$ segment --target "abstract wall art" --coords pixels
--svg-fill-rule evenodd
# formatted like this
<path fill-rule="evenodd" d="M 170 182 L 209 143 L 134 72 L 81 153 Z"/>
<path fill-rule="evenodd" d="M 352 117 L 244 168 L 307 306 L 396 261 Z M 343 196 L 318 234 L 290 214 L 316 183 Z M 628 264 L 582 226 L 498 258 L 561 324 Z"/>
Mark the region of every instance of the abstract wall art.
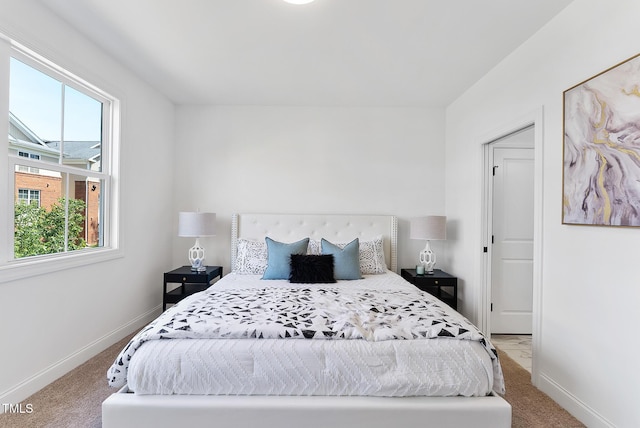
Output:
<path fill-rule="evenodd" d="M 569 89 L 564 92 L 563 214 L 562 219 L 563 224 L 618 226 L 640 226 L 640 55 L 637 55 Z"/>

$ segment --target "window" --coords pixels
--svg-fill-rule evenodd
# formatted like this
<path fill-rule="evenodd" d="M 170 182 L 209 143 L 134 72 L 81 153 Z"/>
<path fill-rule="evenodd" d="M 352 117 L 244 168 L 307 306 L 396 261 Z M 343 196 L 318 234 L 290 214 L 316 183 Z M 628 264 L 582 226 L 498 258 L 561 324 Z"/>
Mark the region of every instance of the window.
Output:
<path fill-rule="evenodd" d="M 19 151 L 18 154 L 21 157 L 35 159 L 40 159 L 40 155 L 36 154 L 33 154 L 25 152 Z"/>
<path fill-rule="evenodd" d="M 39 207 L 40 205 L 40 190 L 22 189 L 18 189 L 18 201 L 23 204 L 30 205 L 33 203 Z"/>
<path fill-rule="evenodd" d="M 37 174 L 39 173 L 39 168 L 22 166 L 23 165 L 19 165 L 18 168 L 19 171 L 28 173 Z M 31 154 L 24 152 L 21 151 L 17 154 L 21 157 L 35 159 L 40 159 L 40 156 L 36 154 Z"/>
<path fill-rule="evenodd" d="M 10 50 L 8 100 L 8 169 L 10 188 L 14 189 L 14 202 L 5 218 L 12 223 L 13 236 L 8 236 L 10 244 L 1 253 L 0 266 L 25 261 L 49 260 L 58 256 L 80 255 L 97 251 L 115 249 L 117 241 L 113 219 L 116 205 L 115 193 L 112 187 L 115 161 L 111 157 L 115 151 L 114 128 L 117 122 L 115 115 L 117 100 L 90 84 L 16 44 Z"/>
<path fill-rule="evenodd" d="M 18 154 L 21 157 L 35 159 L 40 159 L 40 155 L 36 154 L 29 153 L 21 151 L 19 151 Z"/>

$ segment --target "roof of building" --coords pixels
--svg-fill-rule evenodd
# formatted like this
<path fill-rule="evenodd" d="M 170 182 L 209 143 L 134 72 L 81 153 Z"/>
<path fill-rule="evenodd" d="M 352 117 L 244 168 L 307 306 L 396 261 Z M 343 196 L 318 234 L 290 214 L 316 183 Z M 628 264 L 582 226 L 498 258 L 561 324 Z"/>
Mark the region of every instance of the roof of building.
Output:
<path fill-rule="evenodd" d="M 77 159 L 96 160 L 101 154 L 101 146 L 100 142 L 92 141 L 64 141 L 64 158 L 71 159 Z M 46 144 L 49 148 L 59 150 L 61 142 L 57 141 L 47 141 Z"/>
<path fill-rule="evenodd" d="M 10 111 L 9 118 L 9 143 L 22 149 L 27 150 L 31 149 L 37 152 L 45 152 L 51 154 L 58 154 L 60 149 L 61 141 L 46 141 L 37 136 L 31 129 L 12 113 Z M 100 160 L 101 154 L 101 145 L 100 141 L 64 141 L 63 158 L 66 160 L 84 160 L 92 162 L 96 162 Z"/>

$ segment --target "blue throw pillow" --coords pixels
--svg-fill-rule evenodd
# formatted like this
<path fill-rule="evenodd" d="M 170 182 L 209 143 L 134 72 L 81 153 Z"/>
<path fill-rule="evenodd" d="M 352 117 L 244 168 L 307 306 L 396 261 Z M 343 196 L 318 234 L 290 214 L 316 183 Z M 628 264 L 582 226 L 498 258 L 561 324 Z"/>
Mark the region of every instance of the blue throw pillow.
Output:
<path fill-rule="evenodd" d="M 342 248 L 339 247 L 323 238 L 321 241 L 321 254 L 332 254 L 334 257 L 334 275 L 337 280 L 350 280 L 361 279 L 359 259 L 359 242 L 358 238 L 355 239 Z"/>
<path fill-rule="evenodd" d="M 292 254 L 306 254 L 309 238 L 306 238 L 296 242 L 288 244 L 279 242 L 267 237 L 265 239 L 267 246 L 267 266 L 264 272 L 262 279 L 268 280 L 283 279 L 288 280 L 291 272 L 290 263 Z"/>

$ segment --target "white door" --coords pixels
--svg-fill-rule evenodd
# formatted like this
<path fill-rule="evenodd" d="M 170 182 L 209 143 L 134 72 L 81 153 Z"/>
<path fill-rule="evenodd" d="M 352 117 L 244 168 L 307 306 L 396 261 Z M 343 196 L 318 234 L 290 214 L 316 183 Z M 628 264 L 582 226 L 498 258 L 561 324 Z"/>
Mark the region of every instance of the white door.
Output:
<path fill-rule="evenodd" d="M 493 151 L 493 185 L 491 277 L 491 334 L 532 334 L 533 282 L 534 164 L 534 151 L 532 147 L 534 139 L 534 128 L 529 128 L 516 134 L 506 137 L 495 144 Z M 524 145 L 529 147 L 513 147 Z"/>

